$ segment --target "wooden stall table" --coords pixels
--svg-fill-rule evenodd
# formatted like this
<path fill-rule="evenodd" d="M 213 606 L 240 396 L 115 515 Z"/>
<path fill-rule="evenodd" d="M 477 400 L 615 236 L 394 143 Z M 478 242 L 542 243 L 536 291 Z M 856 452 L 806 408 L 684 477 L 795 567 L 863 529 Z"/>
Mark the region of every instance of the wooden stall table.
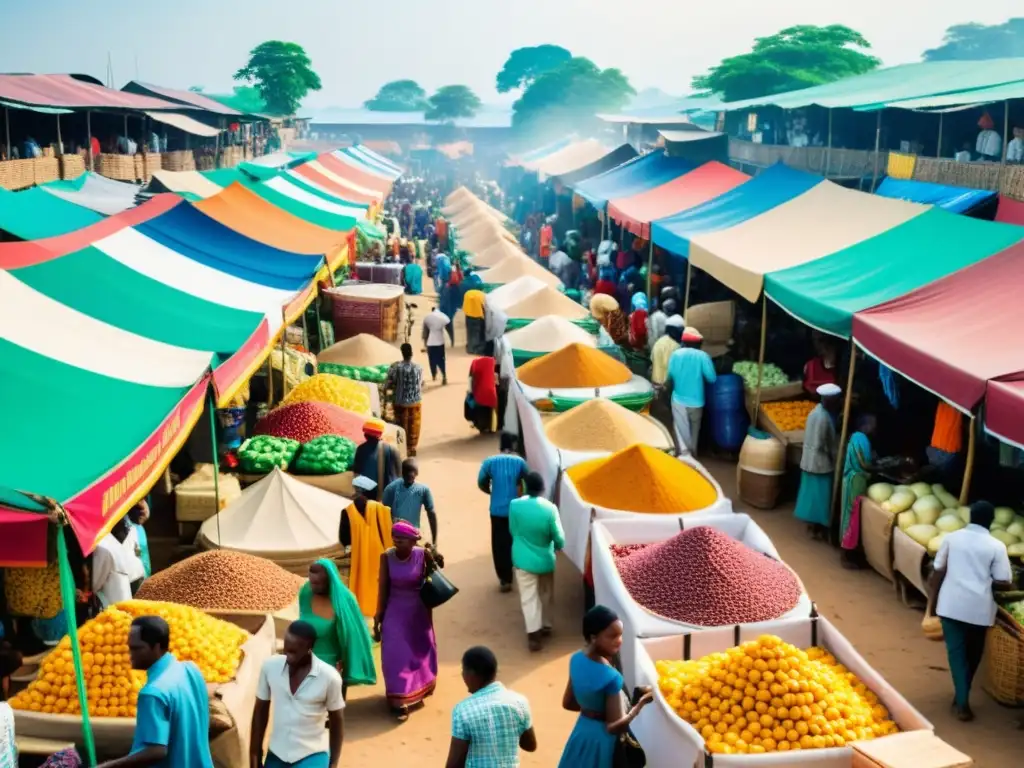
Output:
<path fill-rule="evenodd" d="M 907 589 L 907 585 L 913 586 L 925 599 L 928 595 L 927 582 L 932 569 L 931 565 L 932 559 L 928 554 L 926 548 L 914 540 L 898 527 L 893 529 L 892 545 L 893 549 L 893 568 L 895 581 L 904 602 L 909 605 L 914 601 Z"/>
<path fill-rule="evenodd" d="M 805 434 L 805 430 L 783 430 L 766 414 L 763 402 L 758 411 L 757 426 L 777 439 L 786 447 L 787 466 L 799 466 L 802 457 Z"/>

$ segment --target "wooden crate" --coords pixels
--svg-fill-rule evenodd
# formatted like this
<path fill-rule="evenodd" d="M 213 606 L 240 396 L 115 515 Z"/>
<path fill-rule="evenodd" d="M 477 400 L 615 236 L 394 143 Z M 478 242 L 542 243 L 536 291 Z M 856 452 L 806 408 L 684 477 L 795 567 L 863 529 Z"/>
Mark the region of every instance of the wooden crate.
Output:
<path fill-rule="evenodd" d="M 160 159 L 160 167 L 164 170 L 176 172 L 191 171 L 196 170 L 196 166 L 194 154 L 191 150 L 177 150 L 179 151 L 166 152 L 159 155 Z"/>
<path fill-rule="evenodd" d="M 80 154 L 66 154 L 58 158 L 60 169 L 60 178 L 66 180 L 71 180 L 77 178 L 86 172 L 87 168 L 87 160 L 85 156 Z"/>
<path fill-rule="evenodd" d="M 39 185 L 59 180 L 60 176 L 60 169 L 58 160 L 53 156 L 47 157 L 36 158 L 32 160 L 34 184 Z"/>
<path fill-rule="evenodd" d="M 13 160 L 0 162 L 0 187 L 10 190 L 15 190 L 30 187 L 34 184 L 34 160 Z"/>
<path fill-rule="evenodd" d="M 95 158 L 94 165 L 95 172 L 99 174 L 115 180 L 134 182 L 137 178 L 134 156 L 109 153 L 102 153 Z"/>

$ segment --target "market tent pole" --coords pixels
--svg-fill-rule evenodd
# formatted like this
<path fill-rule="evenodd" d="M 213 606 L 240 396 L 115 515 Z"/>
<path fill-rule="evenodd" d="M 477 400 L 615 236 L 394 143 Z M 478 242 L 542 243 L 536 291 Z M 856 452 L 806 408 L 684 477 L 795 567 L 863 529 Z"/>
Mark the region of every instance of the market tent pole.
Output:
<path fill-rule="evenodd" d="M 217 529 L 217 546 L 221 547 L 219 488 L 219 455 L 216 426 L 216 399 L 212 386 L 208 392 L 210 416 L 210 433 L 212 449 L 213 479 L 215 502 L 215 513 Z"/>
<path fill-rule="evenodd" d="M 126 145 L 126 151 L 129 147 L 128 142 L 129 137 L 128 122 L 128 118 L 127 114 L 123 117 L 124 125 L 124 130 L 123 134 L 125 139 Z"/>
<path fill-rule="evenodd" d="M 88 150 L 89 164 L 89 170 L 94 171 L 94 158 L 92 148 L 91 116 L 91 110 L 87 110 L 86 113 L 87 138 L 89 146 Z"/>
<path fill-rule="evenodd" d="M 607 239 L 608 228 L 607 227 L 607 203 L 602 210 L 599 210 L 599 215 L 601 219 L 601 240 L 602 242 Z"/>
<path fill-rule="evenodd" d="M 11 159 L 10 127 L 9 118 L 9 108 L 4 107 L 6 143 L 6 155 L 7 161 Z"/>
<path fill-rule="evenodd" d="M 652 291 L 652 277 L 654 248 L 654 242 L 652 238 L 649 242 L 649 251 L 647 265 L 646 291 L 649 303 L 653 300 Z"/>
<path fill-rule="evenodd" d="M 754 408 L 751 417 L 752 423 L 756 427 L 760 407 L 762 388 L 763 371 L 766 348 L 767 314 L 767 295 L 762 291 L 761 330 L 759 352 L 757 381 Z"/>
<path fill-rule="evenodd" d="M 287 329 L 288 325 L 283 325 L 281 333 L 281 340 L 280 349 L 281 353 L 282 387 L 282 401 L 287 395 L 287 384 L 286 369 L 285 350 Z"/>
<path fill-rule="evenodd" d="M 684 298 L 683 317 L 685 323 L 685 319 L 690 303 L 690 297 L 692 278 L 692 262 L 687 258 L 687 267 L 686 282 Z"/>
<path fill-rule="evenodd" d="M 824 176 L 827 180 L 829 176 L 831 167 L 831 157 L 833 137 L 833 111 L 830 107 L 828 110 L 828 135 L 825 159 L 825 169 Z"/>
<path fill-rule="evenodd" d="M 301 314 L 303 337 L 303 345 L 307 351 L 312 348 L 311 347 L 307 318 L 307 312 L 305 311 Z"/>
<path fill-rule="evenodd" d="M 836 454 L 832 493 L 830 508 L 830 516 L 836 505 L 837 499 L 841 496 L 840 492 L 841 488 L 840 484 L 845 460 L 845 448 L 849 433 L 849 424 L 852 400 L 852 391 L 855 374 L 857 357 L 855 342 L 851 336 L 850 345 L 850 360 L 846 388 L 841 432 Z"/>
<path fill-rule="evenodd" d="M 977 426 L 976 421 L 976 417 L 973 413 L 970 418 L 968 447 L 963 480 L 959 498 L 959 502 L 962 506 L 966 506 L 968 501 L 975 460 Z"/>
<path fill-rule="evenodd" d="M 57 544 L 58 564 L 61 596 L 67 625 L 82 725 L 82 730 L 88 765 L 92 767 L 97 765 L 96 750 L 88 706 L 87 693 L 82 664 L 81 649 L 79 643 L 76 612 L 76 589 L 69 562 L 66 537 L 68 529 L 65 513 L 62 513 L 62 519 L 58 529 Z"/>
<path fill-rule="evenodd" d="M 1009 100 L 1004 100 L 1004 116 L 1002 149 L 999 173 L 997 179 L 997 185 L 996 190 L 1001 192 L 1002 186 L 1002 182 L 1006 164 L 1009 139 Z"/>
<path fill-rule="evenodd" d="M 882 110 L 878 110 L 876 118 L 876 129 L 874 153 L 874 158 L 872 182 L 870 192 L 874 193 L 877 184 L 879 172 L 879 161 L 881 130 L 881 124 Z"/>
<path fill-rule="evenodd" d="M 272 362 L 272 354 L 268 354 L 267 359 L 268 392 L 267 397 L 267 405 L 272 408 L 274 403 L 273 367 Z"/>
<path fill-rule="evenodd" d="M 58 149 L 57 154 L 61 156 L 64 154 L 63 149 L 63 145 L 61 133 L 60 120 L 60 114 L 56 114 L 56 123 L 57 149 Z"/>
<path fill-rule="evenodd" d="M 936 159 L 941 158 L 942 154 L 941 151 L 943 135 L 944 113 L 940 111 L 939 116 L 939 120 L 937 144 Z"/>

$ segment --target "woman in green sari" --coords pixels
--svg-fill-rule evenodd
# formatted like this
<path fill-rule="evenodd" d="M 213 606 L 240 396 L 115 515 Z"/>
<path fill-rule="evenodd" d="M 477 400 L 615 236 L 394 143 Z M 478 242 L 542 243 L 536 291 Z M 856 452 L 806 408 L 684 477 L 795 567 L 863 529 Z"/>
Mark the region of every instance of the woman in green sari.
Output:
<path fill-rule="evenodd" d="M 334 562 L 324 557 L 310 566 L 308 580 L 299 591 L 300 619 L 311 624 L 318 631 L 313 653 L 318 659 L 337 668 L 343 679 L 343 695 L 349 685 L 372 685 L 376 683 L 376 673 L 372 650 L 372 643 L 367 625 L 354 595 L 344 584 Z"/>
<path fill-rule="evenodd" d="M 866 493 L 873 467 L 874 455 L 870 438 L 874 435 L 877 424 L 875 415 L 865 414 L 859 418 L 856 431 L 851 435 L 846 449 L 842 482 L 842 517 L 840 530 L 842 551 L 842 566 L 848 568 L 859 568 L 857 555 L 860 545 L 860 498 Z"/>

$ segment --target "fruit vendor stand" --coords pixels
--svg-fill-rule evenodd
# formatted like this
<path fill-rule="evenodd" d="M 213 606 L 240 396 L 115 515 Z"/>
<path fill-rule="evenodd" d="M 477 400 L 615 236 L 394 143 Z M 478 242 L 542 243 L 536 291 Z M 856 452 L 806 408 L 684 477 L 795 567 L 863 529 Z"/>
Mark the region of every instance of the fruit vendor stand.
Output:
<path fill-rule="evenodd" d="M 692 673 L 699 683 L 703 676 L 680 666 L 679 662 L 703 659 L 709 654 L 727 652 L 740 644 L 755 643 L 751 648 L 763 660 L 760 651 L 794 653 L 772 640 L 758 640 L 771 634 L 800 652 L 819 647 L 831 656 L 815 651 L 809 662 L 796 658 L 799 667 L 789 673 L 794 680 L 820 670 L 843 682 L 846 676 L 834 666 L 838 663 L 855 676 L 856 683 L 844 682 L 824 687 L 822 703 L 829 703 L 839 685 L 861 685 L 877 699 L 878 705 L 867 709 L 865 717 L 871 717 L 885 733 L 916 731 L 934 733 L 934 726 L 860 656 L 852 646 L 827 619 L 818 616 L 766 623 L 757 627 L 735 626 L 707 629 L 665 637 L 640 639 L 636 649 L 637 684 L 653 686 L 655 700 L 641 712 L 632 725 L 633 733 L 645 751 L 649 768 L 672 768 L 695 765 L 732 766 L 814 766 L 824 768 L 850 768 L 854 754 L 845 737 L 832 740 L 833 746 L 814 747 L 814 736 L 809 747 L 776 755 L 791 730 L 799 743 L 805 736 L 799 732 L 810 726 L 806 723 L 798 730 L 782 728 L 779 739 L 769 736 L 771 749 L 764 749 L 764 754 L 736 754 L 711 745 L 711 741 L 680 715 L 679 710 L 688 711 L 675 687 L 673 673 L 687 677 Z M 811 724 L 837 722 L 841 716 L 838 708 L 822 708 L 821 721 L 811 719 Z M 764 721 L 756 711 L 750 712 L 775 733 L 777 718 L 767 715 Z M 716 664 L 729 665 L 738 657 L 731 655 Z M 717 741 L 727 743 L 720 735 Z"/>
<path fill-rule="evenodd" d="M 668 559 L 643 564 L 650 579 L 663 585 L 666 592 L 675 592 L 681 603 L 721 603 L 699 613 L 721 615 L 727 619 L 748 613 L 751 606 L 729 605 L 730 599 L 743 599 L 738 595 L 732 595 L 730 588 L 744 588 L 757 595 L 755 609 L 767 621 L 812 616 L 813 605 L 796 573 L 785 566 L 768 536 L 747 514 L 728 514 L 691 521 L 688 516 L 650 516 L 641 520 L 604 519 L 594 521 L 591 532 L 591 559 L 596 602 L 614 610 L 623 622 L 623 644 L 621 654 L 621 667 L 627 690 L 632 690 L 637 683 L 635 666 L 637 638 L 670 636 L 704 627 L 698 624 L 664 616 L 653 609 L 655 602 L 665 603 L 665 595 L 652 592 L 635 595 L 630 592 L 641 573 L 631 572 L 630 584 L 626 585 L 618 563 L 621 556 L 630 556 L 624 551 L 639 545 L 662 543 L 695 526 L 710 528 L 734 539 L 746 548 L 744 563 L 734 558 L 735 552 L 707 549 L 708 554 L 721 551 L 720 560 L 703 555 L 707 542 L 699 542 L 679 550 L 680 554 L 695 555 L 686 563 Z M 746 573 L 751 561 L 756 565 L 760 558 L 790 578 L 787 585 L 760 581 L 776 574 Z M 657 591 L 657 585 L 653 583 L 643 588 Z M 755 628 L 760 624 L 744 622 L 744 626 Z M 719 578 L 705 578 L 716 570 Z M 693 594 L 698 588 L 706 592 L 702 595 Z M 782 595 L 777 605 L 771 601 Z"/>

